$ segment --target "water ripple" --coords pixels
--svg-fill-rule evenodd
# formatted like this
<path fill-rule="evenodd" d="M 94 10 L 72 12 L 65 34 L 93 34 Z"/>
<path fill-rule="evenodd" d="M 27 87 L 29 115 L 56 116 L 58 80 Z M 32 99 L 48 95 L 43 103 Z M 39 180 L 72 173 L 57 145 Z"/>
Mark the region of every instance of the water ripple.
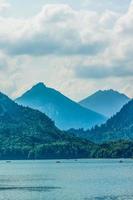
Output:
<path fill-rule="evenodd" d="M 42 186 L 36 187 L 32 186 L 34 187 L 29 186 L 31 187 L 27 187 L 19 186 L 21 187 L 13 186 L 3 186 L 5 187 L 0 187 L 0 191 L 9 190 L 22 190 L 33 191 L 37 191 L 35 192 L 39 191 L 37 192 L 46 191 L 58 189 L 62 189 L 59 187 L 52 187 Z"/>
<path fill-rule="evenodd" d="M 83 200 L 133 200 L 133 195 L 129 196 L 128 195 L 124 196 L 110 196 L 96 197 L 86 198 Z"/>

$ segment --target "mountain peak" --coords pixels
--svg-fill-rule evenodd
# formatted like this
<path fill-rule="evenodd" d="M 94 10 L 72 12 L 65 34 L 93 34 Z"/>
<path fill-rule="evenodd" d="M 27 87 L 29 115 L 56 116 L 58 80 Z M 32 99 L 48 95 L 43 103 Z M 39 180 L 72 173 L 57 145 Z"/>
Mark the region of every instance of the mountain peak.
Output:
<path fill-rule="evenodd" d="M 95 93 L 96 95 L 98 93 L 103 94 L 107 94 L 105 95 L 110 94 L 112 94 L 115 95 L 113 94 L 118 95 L 122 95 L 126 97 L 126 98 L 130 98 L 125 95 L 125 94 L 113 89 L 108 89 L 106 90 L 100 90 Z"/>
<path fill-rule="evenodd" d="M 41 92 L 45 90 L 46 89 L 46 85 L 42 82 L 40 82 L 38 83 L 31 88 L 28 92 Z"/>
<path fill-rule="evenodd" d="M 111 93 L 116 94 L 121 94 L 121 93 L 115 90 L 111 89 L 107 89 L 105 90 L 100 90 L 95 93 L 96 94 L 97 93 L 104 94 L 102 93 L 107 94 L 113 94 Z"/>
<path fill-rule="evenodd" d="M 108 89 L 106 90 L 100 90 L 104 93 L 105 92 L 110 93 L 114 93 L 118 92 L 112 89 Z"/>
<path fill-rule="evenodd" d="M 88 97 L 79 102 L 81 106 L 82 106 L 104 115 L 108 117 L 110 117 L 114 115 L 115 114 L 120 111 L 120 110 L 123 106 L 125 104 L 130 100 L 126 95 L 112 89 L 108 89 L 110 90 L 100 90 Z"/>
<path fill-rule="evenodd" d="M 37 84 L 32 87 L 34 88 L 46 88 L 46 85 L 42 82 L 41 82 L 37 83 Z"/>

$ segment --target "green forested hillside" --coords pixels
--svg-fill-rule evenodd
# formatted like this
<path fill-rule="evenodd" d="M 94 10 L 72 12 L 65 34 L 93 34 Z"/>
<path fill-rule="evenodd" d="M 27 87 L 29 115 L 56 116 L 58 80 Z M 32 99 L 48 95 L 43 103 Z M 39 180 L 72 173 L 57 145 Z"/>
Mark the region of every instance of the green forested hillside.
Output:
<path fill-rule="evenodd" d="M 12 101 L 6 96 L 0 93 L 0 159 L 29 159 L 33 158 L 37 159 L 46 158 L 64 158 L 89 157 L 91 149 L 95 145 L 79 139 L 69 136 L 62 132 L 57 128 L 55 126 L 53 122 L 44 114 L 36 110 L 31 109 L 27 107 L 23 107 L 18 105 Z"/>
<path fill-rule="evenodd" d="M 133 158 L 133 141 L 124 141 L 121 140 L 119 141 L 104 143 L 100 145 L 99 146 L 94 153 L 93 156 L 97 158 Z"/>
<path fill-rule="evenodd" d="M 88 139 L 96 143 L 100 143 L 112 141 L 124 140 L 128 140 L 133 141 L 133 100 L 132 100 L 124 106 L 121 110 L 121 111 L 111 118 L 104 124 L 99 127 L 97 126 L 91 130 L 85 131 L 81 129 L 77 130 L 73 130 L 73 129 L 69 131 L 70 133 L 79 137 Z"/>

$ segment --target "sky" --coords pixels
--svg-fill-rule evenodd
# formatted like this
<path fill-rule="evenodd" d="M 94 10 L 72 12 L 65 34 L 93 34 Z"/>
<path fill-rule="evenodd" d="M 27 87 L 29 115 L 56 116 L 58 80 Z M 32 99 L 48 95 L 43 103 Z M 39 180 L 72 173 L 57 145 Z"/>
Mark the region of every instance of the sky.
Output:
<path fill-rule="evenodd" d="M 67 96 L 77 101 L 84 98 L 98 90 L 114 89 L 126 94 L 132 98 L 133 94 L 132 86 L 133 84 L 133 1 L 129 0 L 67 0 L 24 0 L 21 2 L 18 0 L 0 0 L 0 90 L 12 98 L 16 98 L 28 89 L 37 83 L 42 82 L 49 87 L 55 88 Z"/>

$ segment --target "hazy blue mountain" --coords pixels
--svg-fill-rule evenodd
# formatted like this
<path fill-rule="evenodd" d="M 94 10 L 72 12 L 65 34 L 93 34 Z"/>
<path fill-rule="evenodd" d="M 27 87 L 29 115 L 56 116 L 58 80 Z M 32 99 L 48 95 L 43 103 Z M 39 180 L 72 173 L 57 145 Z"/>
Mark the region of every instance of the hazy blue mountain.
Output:
<path fill-rule="evenodd" d="M 105 122 L 106 118 L 102 115 L 95 112 L 82 107 L 82 106 L 66 97 L 59 92 L 51 88 L 46 87 L 43 83 L 38 83 L 38 84 L 34 86 L 20 97 L 15 100 L 19 104 L 33 108 L 45 113 L 53 120 L 54 120 L 56 125 L 61 129 L 65 129 L 64 130 L 72 128 L 84 128 L 86 129 L 95 126 L 96 124 L 100 124 L 104 122 Z"/>
<path fill-rule="evenodd" d="M 109 118 L 115 114 L 120 111 L 120 110 L 130 99 L 125 95 L 113 90 L 109 90 L 101 91 L 101 90 L 83 100 L 78 103 L 86 108 L 90 109 L 103 115 Z"/>
<path fill-rule="evenodd" d="M 91 130 L 86 131 L 82 130 L 83 129 L 77 130 L 72 129 L 68 132 L 79 137 L 82 137 L 87 139 L 96 143 L 102 143 L 112 141 L 125 140 L 129 140 L 133 141 L 133 100 L 131 100 L 125 105 L 123 107 L 117 114 L 112 117 L 104 124 L 99 127 L 97 126 Z"/>

